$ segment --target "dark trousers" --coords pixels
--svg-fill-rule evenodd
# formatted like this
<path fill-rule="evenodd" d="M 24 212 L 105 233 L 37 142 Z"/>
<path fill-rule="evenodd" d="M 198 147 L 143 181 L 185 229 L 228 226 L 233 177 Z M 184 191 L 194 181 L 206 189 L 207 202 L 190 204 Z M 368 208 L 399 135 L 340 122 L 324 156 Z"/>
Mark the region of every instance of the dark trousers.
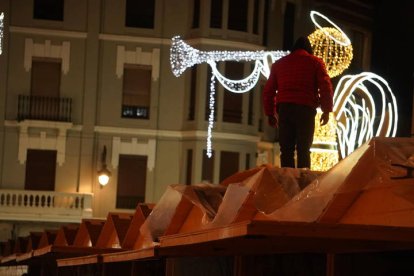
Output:
<path fill-rule="evenodd" d="M 281 155 L 281 167 L 290 167 L 295 168 L 294 153 L 296 149 L 297 156 L 297 168 L 310 168 L 311 163 L 310 160 L 310 150 L 313 140 L 315 125 L 315 119 L 316 111 L 314 108 L 302 105 L 287 103 L 278 103 L 279 127 L 279 139 Z"/>

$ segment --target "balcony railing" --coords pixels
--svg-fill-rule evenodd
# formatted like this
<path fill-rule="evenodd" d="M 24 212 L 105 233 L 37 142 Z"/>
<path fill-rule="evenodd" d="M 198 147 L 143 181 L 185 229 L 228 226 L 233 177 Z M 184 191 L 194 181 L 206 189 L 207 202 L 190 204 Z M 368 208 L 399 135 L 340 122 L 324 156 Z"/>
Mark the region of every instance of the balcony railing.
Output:
<path fill-rule="evenodd" d="M 38 96 L 22 95 L 18 95 L 18 121 L 26 120 L 43 120 L 54 121 L 71 122 L 72 104 L 72 99 L 70 98 L 50 97 Z"/>
<path fill-rule="evenodd" d="M 79 222 L 83 218 L 92 216 L 92 194 L 67 193 L 44 191 L 16 190 L 0 190 L 0 220 L 37 221 L 66 222 Z"/>

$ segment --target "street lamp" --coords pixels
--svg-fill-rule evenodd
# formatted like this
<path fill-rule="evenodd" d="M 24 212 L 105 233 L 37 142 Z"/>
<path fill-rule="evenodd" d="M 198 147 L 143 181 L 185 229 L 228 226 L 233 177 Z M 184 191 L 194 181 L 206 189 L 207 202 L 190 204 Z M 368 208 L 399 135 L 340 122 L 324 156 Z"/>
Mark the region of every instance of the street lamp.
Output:
<path fill-rule="evenodd" d="M 101 158 L 101 162 L 102 166 L 101 170 L 98 171 L 98 179 L 99 183 L 101 186 L 102 187 L 108 184 L 111 174 L 111 172 L 107 169 L 106 160 L 106 146 L 104 146 Z"/>

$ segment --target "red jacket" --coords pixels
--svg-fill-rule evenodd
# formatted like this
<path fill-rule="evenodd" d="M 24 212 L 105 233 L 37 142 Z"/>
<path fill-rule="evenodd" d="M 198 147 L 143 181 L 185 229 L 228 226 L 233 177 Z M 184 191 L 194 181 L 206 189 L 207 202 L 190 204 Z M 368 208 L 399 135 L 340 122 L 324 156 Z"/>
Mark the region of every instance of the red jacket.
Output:
<path fill-rule="evenodd" d="M 333 92 L 331 80 L 327 73 L 324 63 L 320 58 L 310 54 L 304 50 L 299 49 L 280 59 L 273 64 L 269 78 L 266 84 L 262 95 L 265 114 L 268 116 L 274 115 L 277 103 L 291 103 L 305 105 L 315 108 L 320 106 L 323 112 L 331 112 L 333 107 Z"/>

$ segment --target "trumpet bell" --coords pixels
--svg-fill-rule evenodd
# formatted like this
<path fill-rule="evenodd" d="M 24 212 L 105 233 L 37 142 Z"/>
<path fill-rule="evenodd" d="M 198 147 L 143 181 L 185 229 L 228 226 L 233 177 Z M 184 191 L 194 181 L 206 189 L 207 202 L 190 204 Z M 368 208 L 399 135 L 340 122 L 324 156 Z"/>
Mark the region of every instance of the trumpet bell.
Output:
<path fill-rule="evenodd" d="M 178 77 L 189 67 L 191 67 L 197 63 L 196 61 L 199 56 L 200 51 L 192 47 L 183 41 L 179 36 L 172 37 L 172 44 L 170 50 L 170 61 L 173 74 Z"/>

